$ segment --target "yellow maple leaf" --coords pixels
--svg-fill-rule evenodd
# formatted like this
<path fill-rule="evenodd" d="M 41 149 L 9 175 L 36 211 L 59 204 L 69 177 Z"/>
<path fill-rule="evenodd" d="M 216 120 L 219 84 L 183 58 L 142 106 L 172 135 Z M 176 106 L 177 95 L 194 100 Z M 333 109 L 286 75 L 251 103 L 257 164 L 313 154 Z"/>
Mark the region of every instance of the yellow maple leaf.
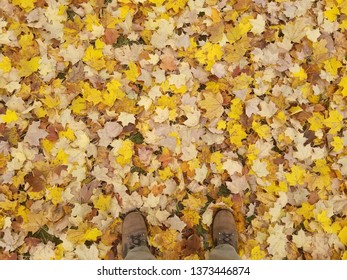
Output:
<path fill-rule="evenodd" d="M 205 69 L 209 71 L 211 70 L 213 65 L 215 64 L 216 60 L 220 60 L 222 58 L 223 52 L 222 47 L 218 44 L 212 44 L 211 42 L 207 41 L 201 48 L 196 51 L 194 55 L 198 62 L 202 64 L 206 64 L 206 65 Z"/>
<path fill-rule="evenodd" d="M 33 33 L 29 32 L 30 33 L 21 35 L 20 39 L 18 41 L 23 50 L 25 50 L 25 51 L 33 45 L 34 36 Z"/>
<path fill-rule="evenodd" d="M 342 87 L 342 89 L 341 93 L 343 97 L 346 97 L 347 95 L 347 76 L 343 76 L 345 77 L 342 77 L 338 85 L 341 87 Z"/>
<path fill-rule="evenodd" d="M 330 171 L 331 171 L 328 164 L 327 165 L 326 159 L 318 159 L 315 161 L 315 165 L 312 169 L 314 172 L 318 172 L 322 175 L 329 175 Z"/>
<path fill-rule="evenodd" d="M 120 88 L 122 84 L 118 81 L 113 79 L 106 85 L 106 89 L 108 89 L 102 93 L 102 99 L 103 99 L 102 103 L 111 107 L 113 106 L 115 101 L 124 99 L 125 95 L 125 94 Z"/>
<path fill-rule="evenodd" d="M 261 249 L 259 245 L 258 245 L 253 248 L 252 247 L 251 254 L 251 259 L 254 260 L 260 260 L 264 259 L 264 258 L 266 255 L 266 253 Z"/>
<path fill-rule="evenodd" d="M 330 220 L 327 216 L 326 210 L 322 210 L 321 212 L 317 214 L 316 220 L 320 223 L 323 229 L 328 233 L 336 233 L 342 228 L 336 223 L 332 223 L 331 218 Z"/>
<path fill-rule="evenodd" d="M 95 42 L 95 48 L 98 49 L 102 50 L 105 45 L 106 45 L 105 42 L 104 42 L 99 39 L 98 38 Z"/>
<path fill-rule="evenodd" d="M 53 187 L 47 187 L 46 190 L 46 198 L 47 200 L 51 200 L 54 205 L 56 205 L 62 202 L 63 200 L 62 196 L 63 190 L 64 189 L 56 186 L 51 186 Z"/>
<path fill-rule="evenodd" d="M 245 73 L 241 73 L 241 75 L 239 75 L 235 78 L 233 80 L 233 89 L 236 90 L 249 89 L 250 87 L 250 85 L 254 79 L 250 76 Z"/>
<path fill-rule="evenodd" d="M 176 230 L 172 229 L 168 229 L 164 231 L 159 228 L 158 230 L 159 232 L 154 235 L 154 237 L 149 238 L 151 245 L 158 248 L 161 252 L 175 249 L 177 242 L 178 234 L 179 234 Z"/>
<path fill-rule="evenodd" d="M 133 62 L 131 62 L 128 64 L 129 70 L 125 70 L 124 73 L 125 73 L 128 80 L 132 82 L 135 82 L 139 75 L 140 75 L 137 65 Z"/>
<path fill-rule="evenodd" d="M 299 78 L 300 81 L 306 80 L 307 78 L 307 74 L 304 69 L 300 66 L 298 70 L 297 68 L 297 71 L 293 72 L 293 77 L 295 77 Z"/>
<path fill-rule="evenodd" d="M 341 24 L 340 22 L 339 27 L 342 31 L 343 32 L 347 30 L 347 20 L 345 19 L 346 20 L 341 20 Z"/>
<path fill-rule="evenodd" d="M 106 63 L 101 49 L 96 49 L 92 46 L 90 46 L 85 50 L 84 57 L 81 59 L 85 62 L 90 66 L 96 69 L 96 70 L 100 70 L 105 67 L 106 67 Z"/>
<path fill-rule="evenodd" d="M 9 57 L 5 56 L 4 56 L 0 62 L 0 70 L 1 70 L 5 73 L 11 72 L 10 71 L 12 66 L 11 65 L 11 61 Z"/>
<path fill-rule="evenodd" d="M 324 122 L 325 125 L 330 128 L 329 133 L 334 135 L 335 134 L 342 129 L 342 127 L 343 121 L 342 123 L 343 118 L 341 114 L 336 110 L 333 110 L 329 112 L 329 116 Z"/>
<path fill-rule="evenodd" d="M 74 114 L 78 115 L 82 115 L 86 113 L 87 106 L 86 101 L 85 99 L 79 96 L 72 101 L 72 102 L 70 106 L 71 109 Z"/>
<path fill-rule="evenodd" d="M 99 237 L 103 234 L 102 233 L 99 229 L 95 228 L 88 228 L 85 233 L 84 236 L 84 240 L 87 241 L 96 241 L 98 237 Z"/>
<path fill-rule="evenodd" d="M 285 176 L 288 183 L 292 186 L 294 186 L 299 185 L 304 183 L 304 181 L 306 173 L 305 169 L 300 166 L 294 165 L 293 165 L 291 169 L 291 173 L 285 173 Z"/>
<path fill-rule="evenodd" d="M 271 136 L 271 129 L 268 125 L 259 123 L 254 120 L 253 119 L 252 126 L 253 130 L 256 132 L 261 139 L 266 138 L 272 137 Z"/>
<path fill-rule="evenodd" d="M 342 67 L 343 66 L 341 62 L 334 57 L 328 60 L 324 61 L 324 67 L 326 71 L 332 75 L 337 75 L 338 69 Z"/>
<path fill-rule="evenodd" d="M 280 192 L 286 192 L 288 191 L 288 187 L 286 183 L 286 182 L 281 181 L 277 184 L 274 184 L 276 183 L 270 185 L 270 186 L 265 187 L 265 190 L 270 193 L 273 193 L 278 194 Z"/>
<path fill-rule="evenodd" d="M 92 102 L 95 106 L 96 105 L 103 101 L 102 94 L 100 90 L 93 88 L 88 84 L 90 83 L 84 83 L 82 92 L 83 96 L 88 102 Z"/>
<path fill-rule="evenodd" d="M 22 217 L 25 224 L 26 223 L 28 222 L 28 215 L 30 212 L 30 210 L 24 206 L 22 205 L 21 204 L 18 208 L 17 213 L 17 215 Z"/>
<path fill-rule="evenodd" d="M 92 14 L 88 13 L 85 18 L 84 21 L 86 25 L 86 30 L 91 32 L 92 30 L 93 32 L 93 26 L 101 26 L 101 25 L 98 18 L 96 14 Z"/>
<path fill-rule="evenodd" d="M 232 44 L 242 38 L 242 36 L 248 32 L 252 29 L 252 26 L 250 22 L 251 16 L 244 16 L 240 21 L 235 27 L 230 29 L 226 36 L 229 41 L 230 44 Z"/>
<path fill-rule="evenodd" d="M 342 243 L 346 246 L 347 246 L 347 226 L 344 226 L 342 230 L 339 232 L 338 236 Z"/>
<path fill-rule="evenodd" d="M 21 8 L 27 12 L 31 11 L 35 6 L 34 4 L 38 1 L 36 0 L 12 0 L 12 4 L 15 5 L 19 6 Z"/>
<path fill-rule="evenodd" d="M 198 212 L 193 210 L 185 209 L 181 211 L 183 215 L 181 218 L 181 220 L 185 222 L 187 225 L 187 226 L 191 228 L 192 227 L 198 224 L 199 224 L 200 218 L 200 216 Z"/>
<path fill-rule="evenodd" d="M 60 165 L 63 164 L 67 164 L 68 162 L 69 155 L 66 153 L 65 153 L 63 149 L 59 149 L 59 150 L 55 158 L 52 162 L 54 164 Z"/>
<path fill-rule="evenodd" d="M 99 229 L 91 227 L 84 223 L 81 223 L 77 229 L 69 229 L 67 232 L 67 239 L 72 242 L 77 244 L 81 244 L 87 241 L 96 241 L 102 234 L 102 233 Z"/>
<path fill-rule="evenodd" d="M 14 211 L 17 206 L 18 202 L 16 201 L 11 201 L 6 199 L 5 201 L 1 201 L 0 204 L 0 210 L 9 211 Z"/>
<path fill-rule="evenodd" d="M 188 198 L 184 199 L 182 202 L 182 203 L 185 207 L 187 209 L 193 210 L 198 212 L 205 204 L 206 201 L 204 200 L 203 202 L 202 198 L 196 197 L 190 194 L 188 194 Z"/>
<path fill-rule="evenodd" d="M 237 147 L 241 147 L 242 145 L 242 140 L 246 138 L 247 136 L 247 134 L 241 124 L 236 124 L 230 121 L 229 120 L 227 129 L 228 131 L 230 136 L 229 137 L 230 143 L 235 145 Z"/>
<path fill-rule="evenodd" d="M 59 138 L 64 137 L 72 141 L 73 141 L 77 138 L 76 137 L 73 130 L 70 128 L 68 128 L 64 131 L 59 131 L 58 136 L 59 134 Z"/>
<path fill-rule="evenodd" d="M 331 145 L 335 148 L 333 149 L 336 153 L 337 152 L 341 151 L 344 147 L 344 144 L 341 138 L 337 136 L 334 136 L 333 138 L 333 142 L 332 140 Z"/>
<path fill-rule="evenodd" d="M 315 132 L 323 128 L 324 126 L 324 117 L 321 113 L 317 112 L 313 112 L 313 115 L 309 118 L 306 120 L 309 122 L 310 126 L 310 130 L 314 131 Z"/>
<path fill-rule="evenodd" d="M 206 110 L 205 115 L 208 119 L 211 119 L 220 118 L 224 111 L 223 105 L 223 97 L 219 92 L 215 94 L 211 93 L 203 93 L 204 99 L 205 100 L 200 101 L 199 104 L 200 107 Z"/>
<path fill-rule="evenodd" d="M 223 154 L 220 153 L 220 151 L 215 151 L 217 152 L 213 152 L 210 157 L 210 161 L 211 163 L 215 163 L 216 167 L 218 172 L 222 172 L 223 170 L 223 164 L 221 163 L 221 159 L 224 157 Z"/>
<path fill-rule="evenodd" d="M 132 159 L 133 151 L 133 143 L 131 140 L 127 139 L 123 141 L 122 145 L 118 151 L 118 155 L 116 159 L 116 162 L 123 166 L 130 163 Z"/>
<path fill-rule="evenodd" d="M 168 0 L 165 6 L 167 10 L 174 9 L 172 10 L 176 13 L 175 14 L 179 12 L 179 11 L 183 9 L 188 1 L 189 0 Z"/>
<path fill-rule="evenodd" d="M 102 211 L 105 211 L 109 209 L 111 201 L 111 197 L 110 195 L 106 195 L 100 194 L 94 201 L 94 207 Z"/>
<path fill-rule="evenodd" d="M 65 250 L 64 252 L 64 248 L 62 242 L 61 244 L 58 244 L 55 249 L 54 253 L 55 253 L 54 259 L 57 260 L 61 260 L 63 258 Z"/>
<path fill-rule="evenodd" d="M 224 120 L 219 120 L 217 124 L 217 129 L 220 130 L 225 130 L 227 126 L 227 122 Z"/>
<path fill-rule="evenodd" d="M 6 123 L 10 123 L 15 121 L 18 120 L 18 116 L 16 112 L 12 110 L 8 109 L 7 108 L 5 115 L 2 116 L 2 120 Z"/>
<path fill-rule="evenodd" d="M 235 98 L 231 101 L 230 108 L 230 112 L 228 114 L 229 118 L 233 119 L 234 120 L 239 120 L 241 115 L 242 115 L 243 111 L 243 104 L 241 99 L 239 98 Z"/>
<path fill-rule="evenodd" d="M 297 213 L 298 214 L 302 216 L 307 220 L 313 217 L 314 217 L 314 215 L 313 211 L 315 207 L 314 206 L 307 202 L 303 202 L 300 208 L 296 211 Z"/>
<path fill-rule="evenodd" d="M 60 104 L 60 100 L 58 96 L 53 97 L 50 95 L 46 95 L 44 99 L 41 99 L 41 100 L 47 107 L 51 109 L 55 108 Z"/>
<path fill-rule="evenodd" d="M 340 13 L 339 9 L 334 5 L 335 6 L 333 6 L 329 9 L 324 11 L 324 16 L 331 22 L 332 22 L 336 21 L 337 17 Z"/>
<path fill-rule="evenodd" d="M 35 72 L 39 69 L 39 65 L 40 57 L 34 57 L 29 60 L 23 59 L 20 60 L 19 64 L 20 68 L 19 71 L 19 75 L 22 77 L 27 77 L 31 75 L 31 74 Z"/>
<path fill-rule="evenodd" d="M 165 181 L 166 180 L 169 178 L 173 177 L 174 175 L 171 170 L 169 166 L 166 166 L 163 170 L 159 170 L 158 172 L 159 174 L 159 178 L 160 176 L 161 180 Z"/>
<path fill-rule="evenodd" d="M 41 142 L 43 148 L 46 153 L 49 153 L 53 147 L 54 145 L 54 143 L 47 139 L 42 139 Z"/>

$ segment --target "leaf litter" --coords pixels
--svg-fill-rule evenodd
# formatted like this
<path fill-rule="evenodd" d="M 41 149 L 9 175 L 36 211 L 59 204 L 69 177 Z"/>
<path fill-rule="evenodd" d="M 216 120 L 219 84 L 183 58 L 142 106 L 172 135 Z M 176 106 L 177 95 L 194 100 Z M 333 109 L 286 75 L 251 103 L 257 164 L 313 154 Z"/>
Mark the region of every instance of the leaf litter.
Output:
<path fill-rule="evenodd" d="M 347 213 L 346 180 L 347 172 L 346 99 L 347 93 L 346 58 L 347 2 L 342 0 L 310 1 L 218 0 L 29 0 L 4 0 L 0 9 L 0 259 L 121 259 L 121 231 L 122 219 L 127 211 L 138 209 L 146 215 L 149 228 L 149 241 L 158 259 L 205 259 L 212 244 L 209 228 L 216 209 L 231 207 L 234 211 L 240 236 L 239 253 L 244 259 L 347 259 Z"/>

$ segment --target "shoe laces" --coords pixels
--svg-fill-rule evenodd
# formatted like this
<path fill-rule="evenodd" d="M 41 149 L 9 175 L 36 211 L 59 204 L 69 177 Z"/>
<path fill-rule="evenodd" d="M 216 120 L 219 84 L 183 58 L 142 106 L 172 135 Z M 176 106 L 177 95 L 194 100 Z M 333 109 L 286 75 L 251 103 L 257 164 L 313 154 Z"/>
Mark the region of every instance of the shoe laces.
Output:
<path fill-rule="evenodd" d="M 147 245 L 146 234 L 144 233 L 135 233 L 137 234 L 130 235 L 128 239 L 129 244 L 129 248 L 130 250 L 138 246 L 145 246 Z"/>
<path fill-rule="evenodd" d="M 235 248 L 236 247 L 236 243 L 235 239 L 236 235 L 234 233 L 220 232 L 218 234 L 218 239 L 217 237 L 218 244 L 229 244 Z"/>

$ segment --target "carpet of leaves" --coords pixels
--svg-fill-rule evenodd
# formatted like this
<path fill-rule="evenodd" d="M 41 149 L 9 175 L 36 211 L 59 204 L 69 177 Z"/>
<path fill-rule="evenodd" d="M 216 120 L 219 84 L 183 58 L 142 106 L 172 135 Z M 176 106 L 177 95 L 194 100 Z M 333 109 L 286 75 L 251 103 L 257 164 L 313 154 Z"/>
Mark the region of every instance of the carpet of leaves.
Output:
<path fill-rule="evenodd" d="M 206 259 L 212 244 L 210 229 L 213 215 L 217 209 L 231 207 L 234 211 L 240 236 L 239 252 L 243 259 L 347 259 L 347 190 L 346 186 L 347 168 L 347 67 L 347 0 L 275 0 L 1 0 L 0 13 L 0 259 L 121 259 L 121 222 L 128 211 L 138 209 L 146 216 L 149 230 L 149 242 L 157 259 Z"/>

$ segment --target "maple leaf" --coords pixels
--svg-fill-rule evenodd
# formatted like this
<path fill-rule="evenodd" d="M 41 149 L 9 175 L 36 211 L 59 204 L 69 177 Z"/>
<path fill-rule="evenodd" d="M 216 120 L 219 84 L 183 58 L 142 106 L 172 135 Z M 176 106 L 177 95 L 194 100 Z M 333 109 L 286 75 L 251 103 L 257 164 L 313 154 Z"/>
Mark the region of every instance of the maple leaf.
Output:
<path fill-rule="evenodd" d="M 286 173 L 285 176 L 289 184 L 293 186 L 303 184 L 304 182 L 306 172 L 305 171 L 301 166 L 293 165 L 291 169 L 291 173 Z"/>
<path fill-rule="evenodd" d="M 104 128 L 99 130 L 97 132 L 100 138 L 99 145 L 102 146 L 106 147 L 111 143 L 112 139 L 116 137 L 122 132 L 123 128 L 119 123 L 115 122 L 107 122 L 106 124 L 105 122 Z"/>
<path fill-rule="evenodd" d="M 28 142 L 31 145 L 35 146 L 39 146 L 40 142 L 38 141 L 42 138 L 45 138 L 48 134 L 45 130 L 41 129 L 39 129 L 40 122 L 33 122 L 29 127 L 29 128 L 24 138 L 24 141 Z"/>
<path fill-rule="evenodd" d="M 328 127 L 330 128 L 329 133 L 331 134 L 335 134 L 342 129 L 342 120 L 343 118 L 341 114 L 337 110 L 333 110 L 329 112 L 329 116 L 328 118 L 324 120 L 324 124 Z"/>
<path fill-rule="evenodd" d="M 305 36 L 305 30 L 307 25 L 306 20 L 307 19 L 300 17 L 302 18 L 298 18 L 293 22 L 288 22 L 284 27 L 282 31 L 285 36 L 286 37 L 293 42 L 298 43 L 299 43 L 301 39 Z"/>
<path fill-rule="evenodd" d="M 200 218 L 200 217 L 199 213 L 193 210 L 189 210 L 184 209 L 182 212 L 183 216 L 181 217 L 182 221 L 184 221 L 187 225 L 187 226 L 191 228 L 192 227 L 198 224 L 199 224 Z"/>
<path fill-rule="evenodd" d="M 88 247 L 84 244 L 83 244 L 76 246 L 75 253 L 79 260 L 98 260 L 99 258 L 99 252 L 96 245 L 94 244 Z"/>
<path fill-rule="evenodd" d="M 339 232 L 338 236 L 342 243 L 346 246 L 347 246 L 347 226 L 346 226 Z"/>
<path fill-rule="evenodd" d="M 19 62 L 20 69 L 19 70 L 19 75 L 23 77 L 27 77 L 38 70 L 40 65 L 39 63 L 40 61 L 40 57 L 34 57 L 29 60 L 23 59 L 22 58 Z"/>
<path fill-rule="evenodd" d="M 10 71 L 12 67 L 11 66 L 11 61 L 9 57 L 5 56 L 3 56 L 1 61 L 0 62 L 0 69 L 5 73 L 11 72 Z"/>
<path fill-rule="evenodd" d="M 27 12 L 31 11 L 34 7 L 34 6 L 37 1 L 38 0 L 13 0 L 12 2 L 13 4 L 18 6 L 25 10 Z"/>
<path fill-rule="evenodd" d="M 268 252 L 272 255 L 274 259 L 283 259 L 286 255 L 286 250 L 287 240 L 286 236 L 283 231 L 284 227 L 277 224 L 273 227 L 270 227 L 269 231 L 271 235 L 267 238 L 267 242 L 269 245 L 268 249 L 267 247 Z"/>
<path fill-rule="evenodd" d="M 137 66 L 134 62 L 130 62 L 128 65 L 129 69 L 124 71 L 126 75 L 128 80 L 132 82 L 135 82 L 138 77 L 140 74 Z"/>
<path fill-rule="evenodd" d="M 223 102 L 223 98 L 222 96 L 219 92 L 215 94 L 211 93 L 203 93 L 204 99 L 205 100 L 200 101 L 199 104 L 200 107 L 206 110 L 205 116 L 210 119 L 219 118 L 224 113 Z"/>
<path fill-rule="evenodd" d="M 6 123 L 10 123 L 15 121 L 18 120 L 18 116 L 16 112 L 12 110 L 7 109 L 5 115 L 2 116 L 2 121 Z"/>
<path fill-rule="evenodd" d="M 255 34 L 260 34 L 264 32 L 265 30 L 265 21 L 263 17 L 263 16 L 258 14 L 256 19 L 250 19 L 250 22 L 252 26 L 251 32 L 253 32 Z"/>
<path fill-rule="evenodd" d="M 254 260 L 263 260 L 266 255 L 266 253 L 262 250 L 261 249 L 259 245 L 255 246 L 251 251 L 251 259 Z"/>

